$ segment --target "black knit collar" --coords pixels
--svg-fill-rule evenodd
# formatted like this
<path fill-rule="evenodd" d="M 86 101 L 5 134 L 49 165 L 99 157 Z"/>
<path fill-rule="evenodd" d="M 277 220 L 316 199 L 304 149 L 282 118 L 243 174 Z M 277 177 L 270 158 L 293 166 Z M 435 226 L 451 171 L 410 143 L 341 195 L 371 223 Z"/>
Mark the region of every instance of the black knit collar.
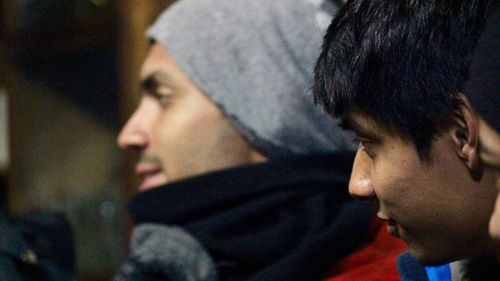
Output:
<path fill-rule="evenodd" d="M 353 153 L 338 153 L 334 154 L 303 156 L 297 156 L 274 159 L 265 163 L 233 168 L 206 174 L 167 184 L 136 195 L 128 205 L 128 210 L 135 223 L 152 222 L 175 224 L 181 224 L 186 220 L 192 219 L 192 213 L 217 209 L 232 202 L 236 203 L 251 197 L 277 189 L 289 188 L 291 183 L 306 183 L 310 184 L 316 182 L 348 182 L 353 157 Z"/>
<path fill-rule="evenodd" d="M 372 211 L 370 203 L 355 202 L 350 198 L 347 188 L 354 154 L 338 154 L 277 159 L 267 163 L 225 170 L 196 177 L 162 186 L 137 195 L 129 204 L 129 210 L 136 224 L 153 223 L 182 227 L 195 237 L 207 251 L 215 262 L 220 280 L 270 281 L 281 280 L 293 281 L 306 280 L 320 280 L 334 262 L 346 256 L 361 243 L 369 227 Z"/>

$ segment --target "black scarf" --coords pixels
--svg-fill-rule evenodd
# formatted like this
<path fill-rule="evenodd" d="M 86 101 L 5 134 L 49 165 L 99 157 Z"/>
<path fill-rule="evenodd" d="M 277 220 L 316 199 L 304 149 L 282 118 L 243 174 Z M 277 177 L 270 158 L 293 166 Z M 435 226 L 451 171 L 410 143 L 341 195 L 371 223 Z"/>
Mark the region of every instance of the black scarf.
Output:
<path fill-rule="evenodd" d="M 156 188 L 137 195 L 129 204 L 129 211 L 136 224 L 155 223 L 181 227 L 189 231 L 204 246 L 215 262 L 220 280 L 309 280 L 320 280 L 334 263 L 351 252 L 359 245 L 368 231 L 372 211 L 370 203 L 354 202 L 349 196 L 347 186 L 354 156 L 349 153 L 277 159 L 261 164 L 225 170 L 195 177 Z"/>

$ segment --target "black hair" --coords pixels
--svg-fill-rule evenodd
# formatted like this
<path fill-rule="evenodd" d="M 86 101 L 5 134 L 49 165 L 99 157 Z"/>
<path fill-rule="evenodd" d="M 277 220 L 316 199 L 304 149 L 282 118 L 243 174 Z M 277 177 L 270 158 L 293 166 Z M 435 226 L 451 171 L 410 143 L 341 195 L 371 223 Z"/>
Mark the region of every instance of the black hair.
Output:
<path fill-rule="evenodd" d="M 421 157 L 428 157 L 433 137 L 443 128 L 456 107 L 458 93 L 463 91 L 472 54 L 492 1 L 485 0 L 353 0 L 347 2 L 332 22 L 325 35 L 322 50 L 315 68 L 315 84 L 313 89 L 315 101 L 322 104 L 330 115 L 344 117 L 354 108 L 358 108 L 384 127 L 412 141 Z"/>

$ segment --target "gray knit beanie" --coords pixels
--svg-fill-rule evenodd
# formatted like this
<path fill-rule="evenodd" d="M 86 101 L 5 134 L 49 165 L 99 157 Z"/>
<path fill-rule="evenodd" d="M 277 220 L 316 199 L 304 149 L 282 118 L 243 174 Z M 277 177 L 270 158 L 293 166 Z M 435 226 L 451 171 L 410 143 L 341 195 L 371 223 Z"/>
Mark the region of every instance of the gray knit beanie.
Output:
<path fill-rule="evenodd" d="M 341 150 L 352 149 L 352 144 L 343 131 L 337 127 L 337 121 L 330 118 L 318 107 L 314 106 L 310 92 L 313 75 L 313 67 L 320 50 L 323 34 L 337 7 L 323 0 L 179 0 L 163 13 L 148 31 L 148 37 L 161 44 L 170 54 L 185 73 L 221 110 L 231 121 L 241 134 L 257 149 L 270 158 L 295 154 L 306 154 L 330 152 Z"/>

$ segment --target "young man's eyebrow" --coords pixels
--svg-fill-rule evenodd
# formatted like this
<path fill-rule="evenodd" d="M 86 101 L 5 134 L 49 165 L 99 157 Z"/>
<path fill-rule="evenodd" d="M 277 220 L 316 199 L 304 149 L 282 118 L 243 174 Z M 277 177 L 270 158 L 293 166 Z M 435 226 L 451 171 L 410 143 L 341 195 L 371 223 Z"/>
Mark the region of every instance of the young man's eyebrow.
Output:
<path fill-rule="evenodd" d="M 351 130 L 355 132 L 358 136 L 361 136 L 366 137 L 372 139 L 379 139 L 380 134 L 375 131 L 376 128 L 378 128 L 373 120 L 365 119 L 363 119 L 369 122 L 373 125 L 375 129 L 369 128 L 354 118 L 346 118 L 345 121 L 347 124 L 346 126 Z"/>
<path fill-rule="evenodd" d="M 144 78 L 141 79 L 139 86 L 139 91 L 149 93 L 153 91 L 160 83 L 168 83 L 173 80 L 165 73 L 160 71 L 156 71 L 151 73 Z"/>

